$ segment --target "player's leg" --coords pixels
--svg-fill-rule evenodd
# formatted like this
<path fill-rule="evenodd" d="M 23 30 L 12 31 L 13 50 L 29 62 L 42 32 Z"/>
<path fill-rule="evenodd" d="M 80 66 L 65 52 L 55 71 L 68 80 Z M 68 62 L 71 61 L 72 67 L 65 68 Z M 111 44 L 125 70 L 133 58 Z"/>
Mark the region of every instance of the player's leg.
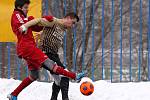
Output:
<path fill-rule="evenodd" d="M 61 89 L 62 97 L 63 99 L 61 100 L 64 100 L 66 100 L 64 99 L 69 100 L 68 98 L 68 94 L 69 82 L 69 78 L 68 77 L 64 77 L 62 78 L 58 75 L 57 75 L 53 72 L 51 70 L 51 73 L 54 78 L 55 82 L 53 84 L 52 89 L 52 93 L 51 100 L 57 100 L 58 94 L 60 89 Z M 57 65 L 63 68 L 65 68 L 63 64 L 62 64 L 58 55 L 59 54 L 55 54 L 48 52 L 50 53 L 46 53 L 46 54 L 49 58 L 50 59 L 57 63 Z"/>
<path fill-rule="evenodd" d="M 21 55 L 20 57 L 25 59 L 28 65 L 29 72 L 30 71 L 32 72 L 29 73 L 29 76 L 24 79 L 21 83 L 12 93 L 7 96 L 9 99 L 10 100 L 17 100 L 17 97 L 20 92 L 34 81 L 38 78 L 38 73 L 37 75 L 39 68 L 40 70 L 40 66 L 35 63 L 37 63 L 35 59 L 32 58 L 35 57 L 36 53 L 35 55 L 36 52 L 33 52 L 29 50 L 31 52 L 27 52 Z M 31 70 L 38 70 L 35 72 L 36 71 L 31 71 Z M 34 50 L 34 48 L 31 49 Z"/>
<path fill-rule="evenodd" d="M 58 94 L 60 90 L 60 85 L 61 77 L 59 75 L 53 74 L 52 75 L 54 79 L 54 82 L 52 88 L 52 95 L 50 100 L 57 100 Z"/>
<path fill-rule="evenodd" d="M 28 59 L 28 62 L 30 58 L 30 63 L 31 61 L 32 65 L 36 66 L 37 69 L 41 67 L 43 65 L 45 65 L 49 71 L 52 71 L 58 74 L 60 74 L 71 78 L 74 79 L 76 78 L 76 74 L 72 72 L 64 70 L 64 69 L 56 64 L 55 63 L 55 62 L 49 59 L 47 55 L 42 52 L 39 48 L 33 47 L 32 50 L 33 51 L 31 55 L 31 52 L 30 54 L 27 59 Z"/>
<path fill-rule="evenodd" d="M 56 85 L 55 81 L 52 86 L 52 92 L 51 99 L 49 100 L 57 100 L 58 94 L 60 90 L 60 86 Z"/>
<path fill-rule="evenodd" d="M 57 76 L 54 72 L 50 71 L 50 72 L 52 75 L 54 79 L 54 82 L 52 86 L 52 92 L 51 99 L 49 100 L 57 100 L 58 94 L 60 90 L 60 82 L 61 80 L 58 74 Z M 57 65 L 59 65 L 60 66 L 58 61 L 60 60 L 56 58 L 58 58 L 58 55 L 57 54 L 49 53 L 51 52 L 45 54 L 48 56 L 49 60 L 50 59 L 57 63 Z"/>
<path fill-rule="evenodd" d="M 46 67 L 49 71 L 53 71 L 55 73 L 66 76 L 67 77 L 74 79 L 77 79 L 81 77 L 81 74 L 76 76 L 76 73 L 70 72 L 72 71 L 65 70 L 65 69 L 61 67 L 56 64 L 55 63 L 55 62 L 49 59 L 47 55 L 43 53 L 40 49 L 36 48 L 33 48 L 34 52 L 32 52 L 32 54 L 29 58 L 33 65 L 37 67 L 38 68 L 39 68 L 43 65 L 47 66 Z M 84 74 L 83 72 L 83 74 L 82 77 Z"/>
<path fill-rule="evenodd" d="M 68 94 L 69 88 L 69 78 L 65 77 L 61 77 L 60 87 L 61 89 L 62 96 L 62 100 L 69 100 Z"/>
<path fill-rule="evenodd" d="M 39 70 L 33 70 L 29 71 L 29 76 L 23 80 L 19 86 L 9 95 L 7 96 L 9 99 L 10 100 L 17 100 L 17 97 L 20 92 L 34 81 L 38 79 L 39 77 Z"/>
<path fill-rule="evenodd" d="M 11 100 L 17 100 L 17 97 L 20 92 L 26 87 L 31 84 L 34 80 L 29 76 L 30 77 L 26 77 L 21 83 L 12 93 L 7 96 L 8 99 Z"/>
<path fill-rule="evenodd" d="M 61 91 L 62 95 L 62 100 L 69 100 L 68 96 L 69 84 L 69 78 L 67 77 L 61 77 L 60 86 Z M 63 67 L 61 68 L 65 68 L 65 67 L 61 62 L 58 54 L 54 54 L 48 53 L 50 54 L 47 54 L 49 58 L 57 63 L 57 65 Z M 59 75 L 59 77 L 60 77 L 60 76 Z"/>
<path fill-rule="evenodd" d="M 70 78 L 75 79 L 76 79 L 76 73 L 66 70 L 63 68 L 54 63 L 53 61 L 48 58 L 48 59 L 45 60 L 43 64 L 44 65 L 45 65 L 50 72 L 50 70 L 57 74 L 63 75 Z"/>

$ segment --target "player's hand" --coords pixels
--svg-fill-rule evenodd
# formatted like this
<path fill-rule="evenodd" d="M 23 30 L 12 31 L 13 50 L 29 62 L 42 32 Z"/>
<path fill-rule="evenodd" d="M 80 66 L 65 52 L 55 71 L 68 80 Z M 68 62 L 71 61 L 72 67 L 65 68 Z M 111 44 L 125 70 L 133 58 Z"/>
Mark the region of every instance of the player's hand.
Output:
<path fill-rule="evenodd" d="M 19 27 L 19 32 L 26 34 L 27 34 L 27 28 L 23 25 Z"/>

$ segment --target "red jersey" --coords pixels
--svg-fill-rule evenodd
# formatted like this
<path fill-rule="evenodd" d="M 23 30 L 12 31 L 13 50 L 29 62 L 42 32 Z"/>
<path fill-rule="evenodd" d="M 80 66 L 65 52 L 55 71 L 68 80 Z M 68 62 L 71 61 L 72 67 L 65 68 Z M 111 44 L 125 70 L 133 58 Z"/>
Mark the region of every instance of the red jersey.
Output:
<path fill-rule="evenodd" d="M 26 17 L 26 16 L 21 10 L 15 9 L 12 15 L 11 20 L 11 26 L 14 33 L 17 37 L 18 41 L 17 42 L 17 52 L 18 56 L 27 56 L 34 51 L 33 50 L 32 48 L 37 46 L 36 45 L 32 32 L 32 30 L 35 31 L 41 31 L 42 29 L 42 27 L 35 26 L 28 28 L 27 33 L 28 34 L 26 34 L 19 32 L 19 29 L 18 28 L 25 23 L 33 19 L 33 17 Z"/>

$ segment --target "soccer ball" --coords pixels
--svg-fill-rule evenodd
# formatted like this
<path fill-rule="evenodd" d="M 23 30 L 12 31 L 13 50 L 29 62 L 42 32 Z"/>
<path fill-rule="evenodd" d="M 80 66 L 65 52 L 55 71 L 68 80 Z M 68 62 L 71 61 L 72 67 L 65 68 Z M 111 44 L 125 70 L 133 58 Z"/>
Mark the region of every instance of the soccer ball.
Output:
<path fill-rule="evenodd" d="M 83 95 L 87 96 L 91 95 L 94 91 L 94 86 L 90 81 L 86 81 L 82 83 L 81 83 L 80 87 L 80 91 Z"/>

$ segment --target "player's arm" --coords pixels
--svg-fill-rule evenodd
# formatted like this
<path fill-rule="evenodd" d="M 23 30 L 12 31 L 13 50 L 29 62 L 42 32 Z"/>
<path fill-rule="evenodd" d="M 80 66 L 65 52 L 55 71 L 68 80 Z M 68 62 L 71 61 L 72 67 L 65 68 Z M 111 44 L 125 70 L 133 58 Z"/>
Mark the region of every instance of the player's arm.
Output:
<path fill-rule="evenodd" d="M 43 30 L 43 26 L 33 25 L 35 26 L 31 26 L 32 31 L 39 32 Z M 30 21 L 36 18 L 32 17 L 34 16 L 29 16 L 28 19 L 28 21 Z"/>
<path fill-rule="evenodd" d="M 42 18 L 37 18 L 30 21 L 22 25 L 19 30 L 22 32 L 24 32 L 30 27 L 36 25 L 48 27 L 51 27 L 54 23 L 58 23 L 61 24 L 61 22 L 62 24 L 61 19 L 58 19 L 52 16 L 45 16 Z"/>

